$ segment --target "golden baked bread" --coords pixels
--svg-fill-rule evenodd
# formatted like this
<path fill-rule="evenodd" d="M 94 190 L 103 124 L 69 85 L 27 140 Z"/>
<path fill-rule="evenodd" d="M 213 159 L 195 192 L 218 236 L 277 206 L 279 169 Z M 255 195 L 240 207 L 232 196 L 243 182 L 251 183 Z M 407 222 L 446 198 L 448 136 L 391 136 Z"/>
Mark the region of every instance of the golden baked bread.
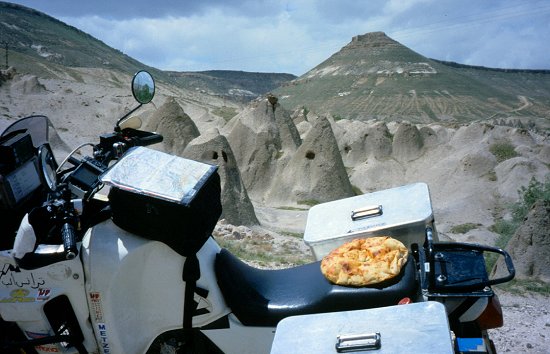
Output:
<path fill-rule="evenodd" d="M 408 256 L 408 250 L 400 241 L 388 236 L 380 236 L 361 239 L 355 239 L 338 247 L 322 259 L 321 264 L 321 271 L 328 280 L 335 284 L 349 286 L 362 286 L 376 284 L 392 278 L 398 275 L 405 264 Z"/>

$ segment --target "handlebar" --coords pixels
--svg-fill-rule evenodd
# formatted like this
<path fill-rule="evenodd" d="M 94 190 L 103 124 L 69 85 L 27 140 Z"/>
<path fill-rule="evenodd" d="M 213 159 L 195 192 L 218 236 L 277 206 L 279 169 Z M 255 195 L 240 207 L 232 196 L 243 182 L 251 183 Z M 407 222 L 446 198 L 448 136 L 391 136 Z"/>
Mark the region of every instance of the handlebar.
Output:
<path fill-rule="evenodd" d="M 163 136 L 159 134 L 155 133 L 151 133 L 151 134 L 152 135 L 139 138 L 138 139 L 139 141 L 139 145 L 137 144 L 135 145 L 139 146 L 145 146 L 154 144 L 159 143 L 163 141 Z"/>
<path fill-rule="evenodd" d="M 163 136 L 159 134 L 153 132 L 149 132 L 131 128 L 127 128 L 122 130 L 123 140 L 129 147 L 140 146 L 145 146 L 155 144 L 163 141 Z"/>
<path fill-rule="evenodd" d="M 76 222 L 71 200 L 74 195 L 83 199 L 86 194 L 93 191 L 98 182 L 98 178 L 108 167 L 111 160 L 120 158 L 130 147 L 145 146 L 158 143 L 163 141 L 163 136 L 159 134 L 130 128 L 125 128 L 120 131 L 100 136 L 100 143 L 94 146 L 94 158 L 86 157 L 79 161 L 70 154 L 64 162 L 68 161 L 76 167 L 66 170 L 66 172 L 70 172 L 63 180 L 62 184 L 58 185 L 53 201 L 57 215 L 53 217 L 61 224 L 61 238 L 64 248 L 64 258 L 68 260 L 74 259 L 78 254 L 75 226 Z"/>
<path fill-rule="evenodd" d="M 61 231 L 61 235 L 65 252 L 65 258 L 68 260 L 74 259 L 78 253 L 76 242 L 76 236 L 75 232 L 74 227 L 71 223 L 65 222 L 62 226 Z"/>
<path fill-rule="evenodd" d="M 161 142 L 163 141 L 163 136 L 159 134 L 131 128 L 126 128 L 122 130 L 100 136 L 100 142 L 94 149 L 94 154 L 99 161 L 106 165 L 112 160 L 121 157 L 129 148 L 139 146 L 146 146 Z"/>

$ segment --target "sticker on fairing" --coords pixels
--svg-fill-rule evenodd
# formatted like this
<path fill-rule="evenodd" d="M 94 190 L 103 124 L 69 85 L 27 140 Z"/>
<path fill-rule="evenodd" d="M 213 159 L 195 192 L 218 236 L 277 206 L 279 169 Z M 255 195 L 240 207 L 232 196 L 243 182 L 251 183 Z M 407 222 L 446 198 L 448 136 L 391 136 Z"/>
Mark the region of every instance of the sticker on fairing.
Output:
<path fill-rule="evenodd" d="M 21 271 L 14 267 L 10 264 L 4 264 L 2 269 L 0 271 L 0 280 L 1 284 L 7 287 L 19 287 L 17 288 L 29 287 L 33 289 L 37 289 L 45 285 L 45 281 L 40 275 L 36 275 L 32 272 L 26 271 Z"/>
<path fill-rule="evenodd" d="M 37 298 L 28 296 L 31 292 L 27 289 L 26 289 L 20 288 L 22 289 L 16 289 L 11 291 L 9 295 L 9 297 L 0 299 L 0 303 L 20 303 L 35 302 Z"/>
<path fill-rule="evenodd" d="M 49 299 L 51 294 L 51 289 L 43 288 L 39 288 L 37 294 L 36 300 L 39 301 L 44 301 Z"/>
<path fill-rule="evenodd" d="M 89 294 L 91 315 L 93 320 L 97 323 L 99 322 L 103 322 L 103 313 L 101 299 L 101 293 L 99 292 L 90 292 Z"/>
<path fill-rule="evenodd" d="M 107 329 L 106 325 L 103 323 L 98 323 L 97 326 L 97 334 L 99 341 L 99 345 L 101 350 L 103 354 L 112 354 L 108 338 Z"/>

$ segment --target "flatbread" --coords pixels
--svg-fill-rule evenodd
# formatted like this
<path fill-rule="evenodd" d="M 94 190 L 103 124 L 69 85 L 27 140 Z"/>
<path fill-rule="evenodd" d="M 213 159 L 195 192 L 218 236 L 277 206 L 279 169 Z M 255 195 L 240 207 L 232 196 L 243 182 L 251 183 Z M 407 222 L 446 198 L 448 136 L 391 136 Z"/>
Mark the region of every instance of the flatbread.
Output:
<path fill-rule="evenodd" d="M 405 264 L 408 256 L 408 250 L 400 241 L 388 236 L 382 236 L 360 239 L 355 239 L 338 247 L 321 260 L 321 271 L 328 280 L 335 284 L 349 286 L 363 286 L 375 284 L 388 280 L 398 275 Z"/>

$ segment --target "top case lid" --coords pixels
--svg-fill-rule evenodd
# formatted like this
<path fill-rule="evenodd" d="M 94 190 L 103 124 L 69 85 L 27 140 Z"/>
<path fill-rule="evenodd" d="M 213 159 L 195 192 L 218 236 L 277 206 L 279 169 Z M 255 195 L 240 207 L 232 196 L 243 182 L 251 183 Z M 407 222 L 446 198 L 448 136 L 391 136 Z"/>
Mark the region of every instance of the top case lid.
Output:
<path fill-rule="evenodd" d="M 100 178 L 102 182 L 108 185 L 139 194 L 184 205 L 189 205 L 197 193 L 216 170 L 217 166 L 199 162 L 187 159 L 144 147 L 137 147 L 131 149 L 112 167 Z"/>
<path fill-rule="evenodd" d="M 313 243 L 354 234 L 366 233 L 429 221 L 434 217 L 428 187 L 424 182 L 407 185 L 325 203 L 314 206 L 309 211 L 303 240 L 308 243 Z"/>

